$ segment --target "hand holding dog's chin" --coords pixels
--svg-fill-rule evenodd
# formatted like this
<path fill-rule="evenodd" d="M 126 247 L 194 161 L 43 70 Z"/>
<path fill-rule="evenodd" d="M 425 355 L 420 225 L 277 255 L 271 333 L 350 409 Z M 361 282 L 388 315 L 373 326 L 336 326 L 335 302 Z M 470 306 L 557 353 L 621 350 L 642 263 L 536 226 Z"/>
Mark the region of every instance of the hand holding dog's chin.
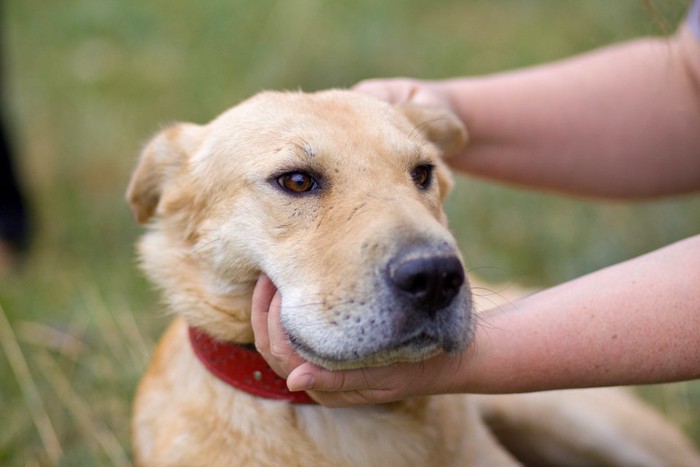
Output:
<path fill-rule="evenodd" d="M 400 363 L 389 366 L 340 371 L 331 371 L 318 367 L 299 356 L 290 345 L 279 320 L 280 304 L 280 296 L 272 282 L 263 274 L 257 282 L 253 296 L 251 320 L 254 331 L 256 347 L 276 373 L 287 380 L 287 385 L 291 391 L 307 391 L 311 397 L 324 406 L 333 407 L 343 407 L 387 403 L 417 396 L 449 392 L 460 392 L 451 387 L 450 381 L 441 381 L 457 373 L 467 358 L 466 354 L 452 356 L 441 354 L 426 361 L 413 363 Z"/>
<path fill-rule="evenodd" d="M 399 363 L 388 366 L 339 371 L 331 371 L 323 369 L 308 362 L 303 363 L 292 370 L 287 379 L 288 388 L 293 391 L 305 390 L 318 402 L 327 407 L 345 407 L 389 403 L 419 396 L 459 391 L 450 389 L 451 381 L 441 381 L 454 375 L 462 360 L 461 356 L 451 356 L 441 354 L 426 361 L 414 363 Z"/>

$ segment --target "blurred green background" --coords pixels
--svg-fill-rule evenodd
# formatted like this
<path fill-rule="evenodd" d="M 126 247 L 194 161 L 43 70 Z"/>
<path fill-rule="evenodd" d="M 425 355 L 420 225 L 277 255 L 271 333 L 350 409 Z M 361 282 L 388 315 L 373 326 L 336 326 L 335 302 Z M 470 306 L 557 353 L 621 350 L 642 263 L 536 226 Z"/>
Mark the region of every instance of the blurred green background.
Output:
<path fill-rule="evenodd" d="M 0 326 L 3 356 L 0 361 L 0 465 L 127 465 L 130 453 L 128 433 L 130 398 L 158 335 L 167 322 L 155 294 L 135 266 L 133 245 L 140 232 L 123 201 L 123 193 L 140 146 L 158 129 L 174 120 L 205 122 L 233 104 L 263 89 L 318 89 L 349 86 L 363 78 L 400 75 L 433 78 L 489 73 L 548 61 L 640 35 L 672 33 L 689 3 L 683 0 L 655 1 L 651 12 L 642 0 L 535 1 L 497 0 L 203 0 L 199 1 L 133 0 L 5 0 L 2 13 L 6 108 L 21 170 L 35 217 L 36 236 L 23 270 L 0 278 Z M 471 268 L 490 281 L 540 286 L 552 285 L 700 232 L 700 198 L 694 197 L 633 205 L 595 203 L 526 192 L 462 178 L 449 202 L 450 219 Z M 700 442 L 700 383 L 685 383 L 644 388 L 640 390 Z"/>

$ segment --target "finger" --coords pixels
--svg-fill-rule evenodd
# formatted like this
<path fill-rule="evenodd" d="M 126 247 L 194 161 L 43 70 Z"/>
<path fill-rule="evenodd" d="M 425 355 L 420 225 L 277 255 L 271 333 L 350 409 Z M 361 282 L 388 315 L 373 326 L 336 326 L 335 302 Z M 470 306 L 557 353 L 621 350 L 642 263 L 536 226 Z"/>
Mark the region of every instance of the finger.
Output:
<path fill-rule="evenodd" d="M 357 406 L 383 404 L 383 403 L 394 402 L 399 399 L 393 398 L 386 398 L 376 391 L 368 390 L 366 391 L 327 392 L 313 391 L 308 391 L 307 394 L 318 403 L 326 407 L 333 408 L 355 407 Z"/>
<path fill-rule="evenodd" d="M 276 288 L 272 282 L 265 274 L 261 274 L 255 286 L 252 298 L 251 318 L 251 322 L 254 333 L 256 349 L 260 352 L 267 352 L 269 348 L 268 312 L 272 299 L 276 292 Z"/>
<path fill-rule="evenodd" d="M 325 405 L 334 407 L 389 402 L 416 396 L 443 392 L 446 375 L 457 373 L 461 359 L 447 356 L 442 354 L 428 361 L 411 363 L 401 363 L 387 366 L 343 371 L 329 371 L 308 363 L 303 364 L 294 369 L 287 378 L 288 388 L 293 391 L 305 390 L 311 393 L 313 397 Z"/>
<path fill-rule="evenodd" d="M 281 297 L 273 283 L 265 274 L 261 274 L 253 292 L 251 312 L 251 322 L 254 332 L 256 348 L 276 373 L 283 378 L 302 360 L 293 351 L 288 343 L 287 337 L 279 322 L 279 316 L 281 305 Z"/>
<path fill-rule="evenodd" d="M 371 382 L 363 375 L 368 369 L 334 372 L 325 370 L 306 363 L 296 368 L 288 378 L 288 388 L 293 391 L 304 388 L 313 399 L 324 406 L 336 408 L 357 406 L 391 402 L 401 399 L 401 394 L 381 387 L 373 388 Z M 318 390 L 308 390 L 313 387 Z"/>
<path fill-rule="evenodd" d="M 401 78 L 394 78 L 392 79 L 377 79 L 362 81 L 354 86 L 353 90 L 370 95 L 379 99 L 395 105 L 405 103 L 412 101 L 413 96 L 419 88 L 413 80 Z"/>
<path fill-rule="evenodd" d="M 267 305 L 271 302 L 272 298 L 277 291 L 276 287 L 270 279 L 265 273 L 261 273 L 254 289 L 253 298 L 253 306 L 256 306 L 255 300 L 258 299 L 258 303 L 263 305 Z M 267 311 L 268 306 L 265 306 L 263 311 Z"/>
<path fill-rule="evenodd" d="M 275 356 L 285 355 L 290 353 L 291 350 L 288 344 L 288 339 L 286 333 L 283 328 L 280 321 L 281 303 L 281 297 L 279 293 L 275 293 L 272 298 L 268 309 L 267 324 L 267 328 L 269 339 L 270 352 Z"/>
<path fill-rule="evenodd" d="M 267 328 L 269 339 L 269 352 L 265 357 L 268 362 L 279 375 L 284 378 L 296 367 L 305 362 L 305 360 L 295 352 L 290 343 L 287 335 L 280 321 L 281 305 L 281 295 L 277 291 L 271 300 L 268 313 Z"/>
<path fill-rule="evenodd" d="M 366 80 L 358 83 L 352 88 L 355 91 L 363 93 L 384 101 L 391 102 L 391 94 L 390 89 L 384 80 Z"/>
<path fill-rule="evenodd" d="M 295 368 L 289 375 L 287 381 L 288 388 L 293 391 L 304 390 L 327 391 L 331 392 L 354 391 L 362 390 L 379 389 L 379 385 L 375 385 L 376 381 L 373 381 L 373 374 L 374 369 L 364 369 L 340 371 L 329 371 L 316 366 L 307 362 Z M 383 368 L 384 375 L 390 370 Z"/>

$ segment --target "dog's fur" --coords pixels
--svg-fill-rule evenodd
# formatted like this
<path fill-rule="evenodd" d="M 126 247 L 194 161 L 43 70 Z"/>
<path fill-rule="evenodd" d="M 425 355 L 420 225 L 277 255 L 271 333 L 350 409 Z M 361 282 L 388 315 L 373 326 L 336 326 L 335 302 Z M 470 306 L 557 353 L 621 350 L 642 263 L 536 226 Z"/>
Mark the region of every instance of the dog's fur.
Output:
<path fill-rule="evenodd" d="M 316 93 L 263 93 L 233 108 L 207 125 L 179 124 L 163 131 L 146 146 L 126 194 L 139 222 L 153 221 L 140 246 L 143 269 L 162 290 L 170 310 L 178 316 L 165 335 L 138 390 L 133 423 L 136 461 L 143 465 L 510 465 L 518 462 L 497 441 L 484 419 L 499 429 L 503 439 L 521 459 L 565 465 L 689 465 L 698 460 L 688 442 L 674 428 L 632 398 L 615 393 L 598 400 L 585 395 L 579 407 L 576 394 L 486 397 L 447 395 L 354 409 L 334 409 L 262 399 L 234 389 L 210 374 L 194 356 L 187 338 L 187 325 L 195 326 L 224 342 L 251 343 L 250 309 L 252 289 L 260 272 L 265 272 L 280 289 L 283 299 L 281 319 L 290 341 L 303 356 L 318 364 L 333 369 L 422 360 L 442 351 L 457 352 L 470 343 L 474 325 L 470 292 L 455 242 L 447 229 L 442 204 L 452 182 L 442 160 L 463 146 L 467 134 L 458 119 L 429 108 L 395 107 L 345 90 Z"/>

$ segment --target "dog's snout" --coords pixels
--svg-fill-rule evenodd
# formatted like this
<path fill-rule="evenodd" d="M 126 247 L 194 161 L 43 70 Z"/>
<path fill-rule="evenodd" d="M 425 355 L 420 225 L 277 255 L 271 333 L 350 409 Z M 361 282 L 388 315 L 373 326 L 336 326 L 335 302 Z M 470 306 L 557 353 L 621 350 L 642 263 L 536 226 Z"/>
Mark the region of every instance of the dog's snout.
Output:
<path fill-rule="evenodd" d="M 389 278 L 392 284 L 403 296 L 407 297 L 416 308 L 433 314 L 449 305 L 459 292 L 465 280 L 465 274 L 460 260 L 455 255 L 432 255 L 428 256 L 408 257 L 398 258 L 389 265 Z"/>

